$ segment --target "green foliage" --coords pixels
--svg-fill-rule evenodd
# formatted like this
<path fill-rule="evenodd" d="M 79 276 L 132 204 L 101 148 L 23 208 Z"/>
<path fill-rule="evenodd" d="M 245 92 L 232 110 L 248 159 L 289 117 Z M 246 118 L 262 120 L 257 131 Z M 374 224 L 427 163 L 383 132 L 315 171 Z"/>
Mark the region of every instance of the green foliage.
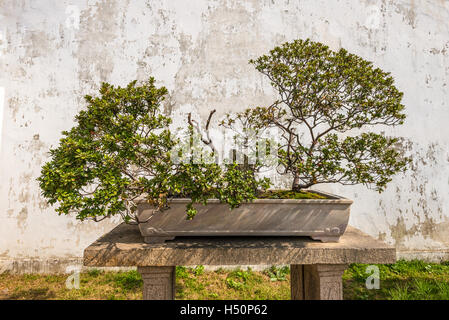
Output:
<path fill-rule="evenodd" d="M 244 285 L 244 282 L 239 281 L 234 279 L 235 278 L 226 278 L 226 283 L 228 287 L 235 290 L 239 290 L 243 289 Z"/>
<path fill-rule="evenodd" d="M 143 285 L 143 281 L 140 274 L 137 271 L 133 270 L 128 272 L 118 273 L 112 274 L 112 279 L 111 279 L 116 286 L 121 288 L 125 290 L 132 290 L 138 288 L 139 288 Z"/>
<path fill-rule="evenodd" d="M 391 300 L 412 300 L 411 295 L 409 291 L 408 287 L 407 287 L 403 285 L 398 285 L 398 284 L 391 290 L 390 295 L 391 293 Z"/>
<path fill-rule="evenodd" d="M 290 272 L 290 270 L 288 266 L 279 267 L 275 266 L 273 266 L 266 270 L 267 275 L 270 277 L 270 281 L 285 281 L 287 280 L 287 276 Z"/>
<path fill-rule="evenodd" d="M 259 180 L 254 178 L 254 172 L 251 170 L 242 170 L 236 163 L 225 166 L 227 169 L 222 177 L 224 186 L 224 188 L 218 188 L 219 193 L 218 198 L 230 205 L 231 209 L 237 207 L 242 202 L 248 200 L 246 199 L 252 200 L 256 198 L 256 190 L 261 189 L 267 189 L 271 182 L 266 178 Z"/>
<path fill-rule="evenodd" d="M 204 269 L 205 269 L 203 265 L 200 265 L 196 266 L 193 270 L 194 275 L 197 276 L 202 275 L 204 273 Z"/>
<path fill-rule="evenodd" d="M 251 108 L 235 115 L 229 115 L 221 124 L 229 128 L 240 122 L 257 132 L 269 127 L 277 127 L 281 132 L 282 140 L 279 144 L 279 172 L 293 176 L 292 188 L 297 190 L 321 183 L 362 184 L 382 192 L 393 175 L 404 170 L 409 160 L 401 155 L 396 148 L 399 143 L 398 139 L 386 137 L 375 133 L 364 133 L 351 136 L 347 134 L 351 130 L 381 125 L 392 126 L 402 124 L 405 118 L 404 107 L 401 103 L 403 94 L 394 85 L 394 81 L 390 74 L 374 67 L 372 63 L 342 49 L 336 52 L 322 44 L 308 40 L 297 40 L 274 48 L 270 53 L 250 61 L 256 69 L 266 76 L 278 93 L 278 98 L 271 106 Z"/>
<path fill-rule="evenodd" d="M 87 271 L 87 274 L 91 277 L 98 277 L 101 273 L 102 275 L 103 271 L 93 268 L 95 269 L 91 269 Z"/>
<path fill-rule="evenodd" d="M 196 203 L 206 204 L 208 199 L 214 198 L 228 204 L 232 210 L 243 202 L 255 199 L 258 189 L 266 189 L 269 185 L 269 179 L 257 179 L 251 170 L 241 170 L 236 163 L 227 164 L 222 167 L 214 163 L 210 164 L 206 163 L 197 164 L 193 163 L 180 163 L 178 172 L 173 176 L 173 185 L 177 195 L 182 195 L 189 198 L 193 201 L 187 205 L 187 213 L 188 219 L 192 219 L 196 215 L 197 211 L 194 205 Z"/>
<path fill-rule="evenodd" d="M 393 300 L 449 300 L 449 282 L 443 281 L 438 281 L 431 279 L 415 279 L 406 284 L 396 284 L 390 291 L 390 299 Z"/>
<path fill-rule="evenodd" d="M 169 129 L 171 118 L 161 112 L 161 105 L 167 93 L 166 87 L 156 88 L 154 78 L 150 78 L 147 82 L 139 85 L 134 81 L 123 87 L 103 83 L 98 97 L 86 96 L 87 109 L 80 112 L 76 117 L 76 125 L 69 131 L 64 131 L 58 147 L 50 150 L 51 159 L 42 167 L 41 174 L 38 179 L 42 194 L 50 204 L 58 204 L 56 211 L 60 214 L 76 213 L 76 217 L 82 220 L 89 218 L 98 221 L 120 213 L 125 222 L 138 221 L 137 210 L 137 202 L 145 200 L 154 205 L 156 211 L 166 209 L 168 197 L 190 197 L 192 201 L 187 205 L 186 212 L 190 220 L 197 213 L 194 204 L 201 203 L 206 204 L 208 199 L 217 198 L 234 208 L 242 202 L 254 199 L 257 188 L 265 188 L 269 182 L 265 179 L 259 181 L 249 170 L 237 170 L 237 165 L 232 163 L 225 166 L 212 163 L 175 162 L 172 156 L 173 149 L 180 141 L 173 136 Z"/>
<path fill-rule="evenodd" d="M 236 290 L 241 290 L 245 288 L 248 284 L 254 282 L 254 280 L 259 281 L 260 283 L 260 281 L 254 274 L 250 268 L 249 268 L 245 271 L 238 269 L 237 269 L 229 273 L 226 279 L 226 283 L 228 287 L 233 289 Z"/>
<path fill-rule="evenodd" d="M 365 264 L 351 264 L 344 274 L 342 279 L 346 282 L 345 289 L 345 295 L 351 299 L 381 299 L 404 300 L 421 300 L 448 299 L 449 293 L 449 267 L 443 263 L 439 264 L 416 260 L 409 261 L 399 260 L 395 264 L 375 265 L 379 268 L 380 282 L 380 289 L 374 289 L 370 290 L 366 288 L 365 282 L 370 273 L 365 273 L 369 265 Z"/>
<path fill-rule="evenodd" d="M 106 217 L 121 213 L 125 222 L 134 217 L 135 207 L 132 202 L 144 193 L 151 199 L 159 200 L 159 196 L 169 189 L 169 175 L 172 170 L 169 151 L 175 143 L 168 129 L 171 119 L 161 114 L 159 108 L 167 92 L 166 88 L 156 88 L 152 77 L 148 82 L 139 87 L 134 80 L 126 88 L 116 87 L 106 83 L 102 84 L 99 97 L 85 96 L 88 107 L 76 116 L 76 125 L 69 131 L 64 132 L 58 148 L 50 150 L 51 160 L 43 166 L 41 175 L 38 179 L 43 195 L 51 205 L 58 202 L 57 213 L 66 214 L 75 211 L 78 219 Z"/>
<path fill-rule="evenodd" d="M 175 269 L 176 277 L 177 278 L 184 279 L 189 277 L 189 275 L 187 267 L 183 266 L 176 266 L 176 271 Z"/>

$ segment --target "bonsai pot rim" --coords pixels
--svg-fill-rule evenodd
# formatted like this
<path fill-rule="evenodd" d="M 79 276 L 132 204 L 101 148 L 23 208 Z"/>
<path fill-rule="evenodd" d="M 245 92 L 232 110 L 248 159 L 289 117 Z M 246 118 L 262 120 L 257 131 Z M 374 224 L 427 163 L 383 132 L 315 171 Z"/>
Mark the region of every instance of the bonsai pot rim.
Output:
<path fill-rule="evenodd" d="M 242 204 L 306 204 L 352 204 L 353 200 L 340 196 L 333 194 L 328 193 L 321 191 L 309 189 L 307 191 L 311 192 L 327 197 L 326 199 L 283 199 L 257 198 L 250 201 L 242 202 Z M 191 198 L 174 198 L 172 197 L 167 199 L 167 203 L 186 203 L 186 204 L 191 202 Z M 207 200 L 207 203 L 213 204 L 220 203 L 224 203 L 218 199 L 212 198 Z M 145 199 L 141 199 L 135 202 L 138 204 L 148 203 Z M 194 205 L 205 205 L 202 203 L 197 203 Z"/>

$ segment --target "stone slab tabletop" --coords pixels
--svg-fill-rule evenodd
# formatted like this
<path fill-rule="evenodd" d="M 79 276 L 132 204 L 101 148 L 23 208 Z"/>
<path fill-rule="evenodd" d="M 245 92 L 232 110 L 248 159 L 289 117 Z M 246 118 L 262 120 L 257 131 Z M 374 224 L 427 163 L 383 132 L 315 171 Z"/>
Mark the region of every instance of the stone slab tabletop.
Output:
<path fill-rule="evenodd" d="M 371 237 L 352 227 L 348 227 L 338 243 L 324 243 L 305 237 L 179 237 L 162 244 L 145 244 L 137 226 L 122 223 L 111 231 L 100 238 L 84 250 L 84 265 L 93 267 L 126 266 L 165 266 L 188 265 L 245 265 L 316 264 L 338 264 L 361 263 L 373 264 L 382 263 L 394 263 L 396 259 L 396 252 L 395 248 Z"/>

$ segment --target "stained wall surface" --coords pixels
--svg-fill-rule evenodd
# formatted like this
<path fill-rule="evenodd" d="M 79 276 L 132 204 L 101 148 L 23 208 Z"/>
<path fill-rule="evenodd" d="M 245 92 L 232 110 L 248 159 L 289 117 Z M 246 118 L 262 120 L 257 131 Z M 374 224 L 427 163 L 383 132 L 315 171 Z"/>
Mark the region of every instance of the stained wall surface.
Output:
<path fill-rule="evenodd" d="M 200 0 L 151 0 L 143 1 L 115 0 L 20 0 L 14 1 L 0 0 L 0 226 L 0 270 L 31 271 L 54 270 L 54 265 L 79 262 L 83 249 L 98 237 L 117 224 L 118 220 L 97 223 L 76 221 L 74 217 L 56 215 L 41 197 L 36 180 L 41 166 L 48 158 L 48 149 L 58 143 L 61 131 L 71 128 L 75 114 L 85 106 L 82 96 L 95 93 L 102 81 L 123 85 L 134 79 L 144 80 L 151 75 L 170 90 L 170 96 L 165 107 L 177 119 L 190 110 L 205 120 L 211 108 L 216 108 L 219 116 L 251 106 L 269 104 L 275 97 L 268 82 L 248 64 L 248 60 L 266 52 L 276 45 L 298 38 L 308 38 L 325 43 L 334 49 L 343 47 L 393 74 L 399 89 L 403 92 L 408 117 L 404 126 L 385 130 L 385 134 L 403 137 L 404 151 L 413 157 L 411 169 L 404 175 L 397 176 L 383 194 L 360 187 L 329 186 L 317 187 L 354 199 L 350 221 L 352 225 L 375 237 L 397 246 L 400 256 L 433 259 L 449 259 L 449 26 L 449 0 Z"/>

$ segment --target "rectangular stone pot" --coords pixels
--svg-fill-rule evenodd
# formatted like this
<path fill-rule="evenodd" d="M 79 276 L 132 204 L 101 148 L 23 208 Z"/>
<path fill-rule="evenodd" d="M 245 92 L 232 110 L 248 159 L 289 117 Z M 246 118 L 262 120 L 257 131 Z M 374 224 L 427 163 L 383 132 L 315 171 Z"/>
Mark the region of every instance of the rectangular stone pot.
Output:
<path fill-rule="evenodd" d="M 173 239 L 177 236 L 308 236 L 315 240 L 319 240 L 323 242 L 337 242 L 346 229 L 349 220 L 351 200 L 319 191 L 312 191 L 324 195 L 328 199 L 257 199 L 252 202 L 242 204 L 237 208 L 230 210 L 228 205 L 221 203 L 215 199 L 209 200 L 207 205 L 198 204 L 194 206 L 199 210 L 193 220 L 186 220 L 186 205 L 190 199 L 169 199 L 169 210 L 157 211 L 149 204 L 145 202 L 138 203 L 138 215 L 140 221 L 148 221 L 138 225 L 146 243 L 156 243 Z"/>

